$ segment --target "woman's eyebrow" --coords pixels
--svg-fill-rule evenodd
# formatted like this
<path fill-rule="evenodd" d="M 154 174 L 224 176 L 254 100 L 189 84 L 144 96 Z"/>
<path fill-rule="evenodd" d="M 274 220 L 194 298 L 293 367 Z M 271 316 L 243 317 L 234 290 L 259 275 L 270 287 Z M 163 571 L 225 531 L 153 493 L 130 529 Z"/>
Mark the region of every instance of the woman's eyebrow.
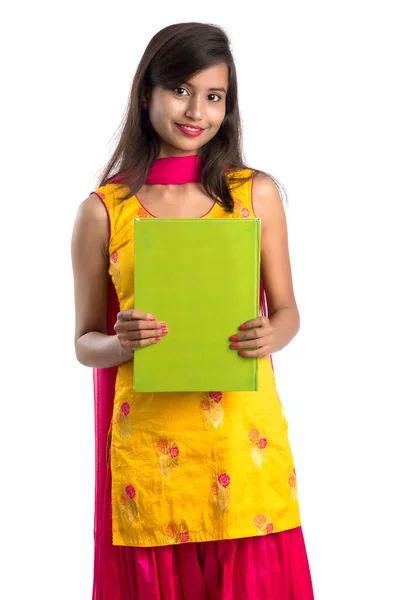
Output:
<path fill-rule="evenodd" d="M 225 88 L 223 87 L 220 88 L 215 87 L 209 88 L 208 92 L 209 91 L 220 91 L 225 93 L 226 94 L 227 92 Z M 197 87 L 193 85 L 188 82 L 183 82 L 185 83 L 189 86 L 193 88 Z"/>

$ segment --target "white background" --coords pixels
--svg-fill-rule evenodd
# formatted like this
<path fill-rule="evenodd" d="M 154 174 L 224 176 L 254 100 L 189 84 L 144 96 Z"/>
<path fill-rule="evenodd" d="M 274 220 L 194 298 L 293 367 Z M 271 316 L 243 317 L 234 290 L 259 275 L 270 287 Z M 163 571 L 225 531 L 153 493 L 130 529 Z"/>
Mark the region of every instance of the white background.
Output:
<path fill-rule="evenodd" d="M 1 522 L 2 570 L 0 596 L 5 599 L 87 600 L 91 598 L 93 554 L 94 450 L 92 371 L 77 362 L 74 353 L 74 314 L 70 240 L 77 207 L 97 185 L 97 176 L 113 149 L 113 136 L 122 118 L 135 68 L 152 35 L 173 22 L 197 20 L 222 25 L 230 37 L 237 66 L 246 158 L 250 165 L 270 172 L 284 184 L 290 201 L 287 214 L 294 285 L 302 326 L 294 340 L 274 358 L 278 388 L 290 425 L 289 434 L 297 470 L 303 527 L 317 600 L 399 599 L 399 460 L 397 408 L 400 399 L 398 379 L 399 341 L 398 245 L 399 161 L 398 21 L 394 16 L 395 2 L 316 1 L 290 2 L 182 2 L 86 1 L 62 3 L 39 1 L 15 3 L 3 13 L 1 99 L 2 175 L 1 179 L 2 265 Z"/>

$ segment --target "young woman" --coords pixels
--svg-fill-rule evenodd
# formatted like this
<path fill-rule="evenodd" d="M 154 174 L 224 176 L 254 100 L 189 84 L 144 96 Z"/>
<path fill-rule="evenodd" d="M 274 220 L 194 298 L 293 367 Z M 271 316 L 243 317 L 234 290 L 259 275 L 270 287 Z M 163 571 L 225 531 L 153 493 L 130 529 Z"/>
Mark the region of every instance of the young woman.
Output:
<path fill-rule="evenodd" d="M 288 426 L 275 384 L 271 354 L 284 348 L 298 332 L 300 322 L 292 284 L 285 215 L 278 182 L 272 176 L 244 165 L 241 153 L 241 134 L 235 66 L 225 32 L 217 26 L 199 23 L 180 23 L 164 28 L 153 37 L 142 56 L 133 81 L 129 105 L 115 153 L 104 170 L 99 186 L 79 207 L 72 238 L 72 256 L 75 286 L 76 324 L 75 344 L 77 360 L 94 369 L 96 440 L 95 545 L 93 600 L 208 600 L 313 600 L 312 583 L 301 526 L 295 468 L 287 434 Z M 145 218 L 260 218 L 262 226 L 260 317 L 239 324 L 226 343 L 245 360 L 256 357 L 259 362 L 259 390 L 255 392 L 229 392 L 205 389 L 203 393 L 133 393 L 133 361 L 145 345 L 162 343 L 169 326 L 146 312 L 146 307 L 134 308 L 133 269 L 134 217 Z"/>

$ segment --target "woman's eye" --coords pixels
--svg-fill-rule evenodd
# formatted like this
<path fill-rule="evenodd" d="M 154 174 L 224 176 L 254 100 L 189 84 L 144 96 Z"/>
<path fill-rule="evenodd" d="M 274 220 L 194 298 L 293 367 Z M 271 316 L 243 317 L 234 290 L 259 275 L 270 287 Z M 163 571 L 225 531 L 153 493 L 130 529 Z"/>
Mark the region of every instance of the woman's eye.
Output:
<path fill-rule="evenodd" d="M 183 92 L 187 91 L 183 88 L 181 87 L 177 87 L 172 91 L 177 91 L 182 90 Z M 178 95 L 182 95 L 183 94 L 178 93 Z"/>
<path fill-rule="evenodd" d="M 212 96 L 213 96 L 218 100 L 216 101 L 221 100 L 221 97 L 217 94 L 210 94 L 209 97 Z M 214 103 L 216 100 L 213 100 Z"/>
<path fill-rule="evenodd" d="M 186 89 L 181 87 L 175 87 L 177 88 L 173 88 L 173 91 L 177 93 L 177 95 L 181 95 L 181 96 L 185 95 L 185 92 L 188 93 Z M 211 101 L 214 102 L 221 100 L 221 96 L 218 95 L 213 93 L 208 95 L 209 98 L 212 98 Z"/>

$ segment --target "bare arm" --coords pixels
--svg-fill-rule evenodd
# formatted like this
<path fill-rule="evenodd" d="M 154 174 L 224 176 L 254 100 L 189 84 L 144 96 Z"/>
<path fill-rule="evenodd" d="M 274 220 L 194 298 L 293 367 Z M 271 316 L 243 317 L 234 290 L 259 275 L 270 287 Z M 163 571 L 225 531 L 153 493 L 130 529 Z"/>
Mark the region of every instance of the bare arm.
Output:
<path fill-rule="evenodd" d="M 74 281 L 75 313 L 75 350 L 78 361 L 83 365 L 96 368 L 111 367 L 124 363 L 132 359 L 132 352 L 128 352 L 122 348 L 117 335 L 107 335 L 106 321 L 107 311 L 108 260 L 108 217 L 104 206 L 95 194 L 91 194 L 79 207 L 76 218 L 72 235 L 71 251 Z"/>
<path fill-rule="evenodd" d="M 261 175 L 255 177 L 253 185 L 253 204 L 256 217 L 261 217 L 261 274 L 267 300 L 268 312 L 268 317 L 276 332 L 274 352 L 282 349 L 293 339 L 300 329 L 300 317 L 294 294 L 288 243 L 288 236 L 286 218 L 284 208 L 276 185 L 270 177 Z"/>

